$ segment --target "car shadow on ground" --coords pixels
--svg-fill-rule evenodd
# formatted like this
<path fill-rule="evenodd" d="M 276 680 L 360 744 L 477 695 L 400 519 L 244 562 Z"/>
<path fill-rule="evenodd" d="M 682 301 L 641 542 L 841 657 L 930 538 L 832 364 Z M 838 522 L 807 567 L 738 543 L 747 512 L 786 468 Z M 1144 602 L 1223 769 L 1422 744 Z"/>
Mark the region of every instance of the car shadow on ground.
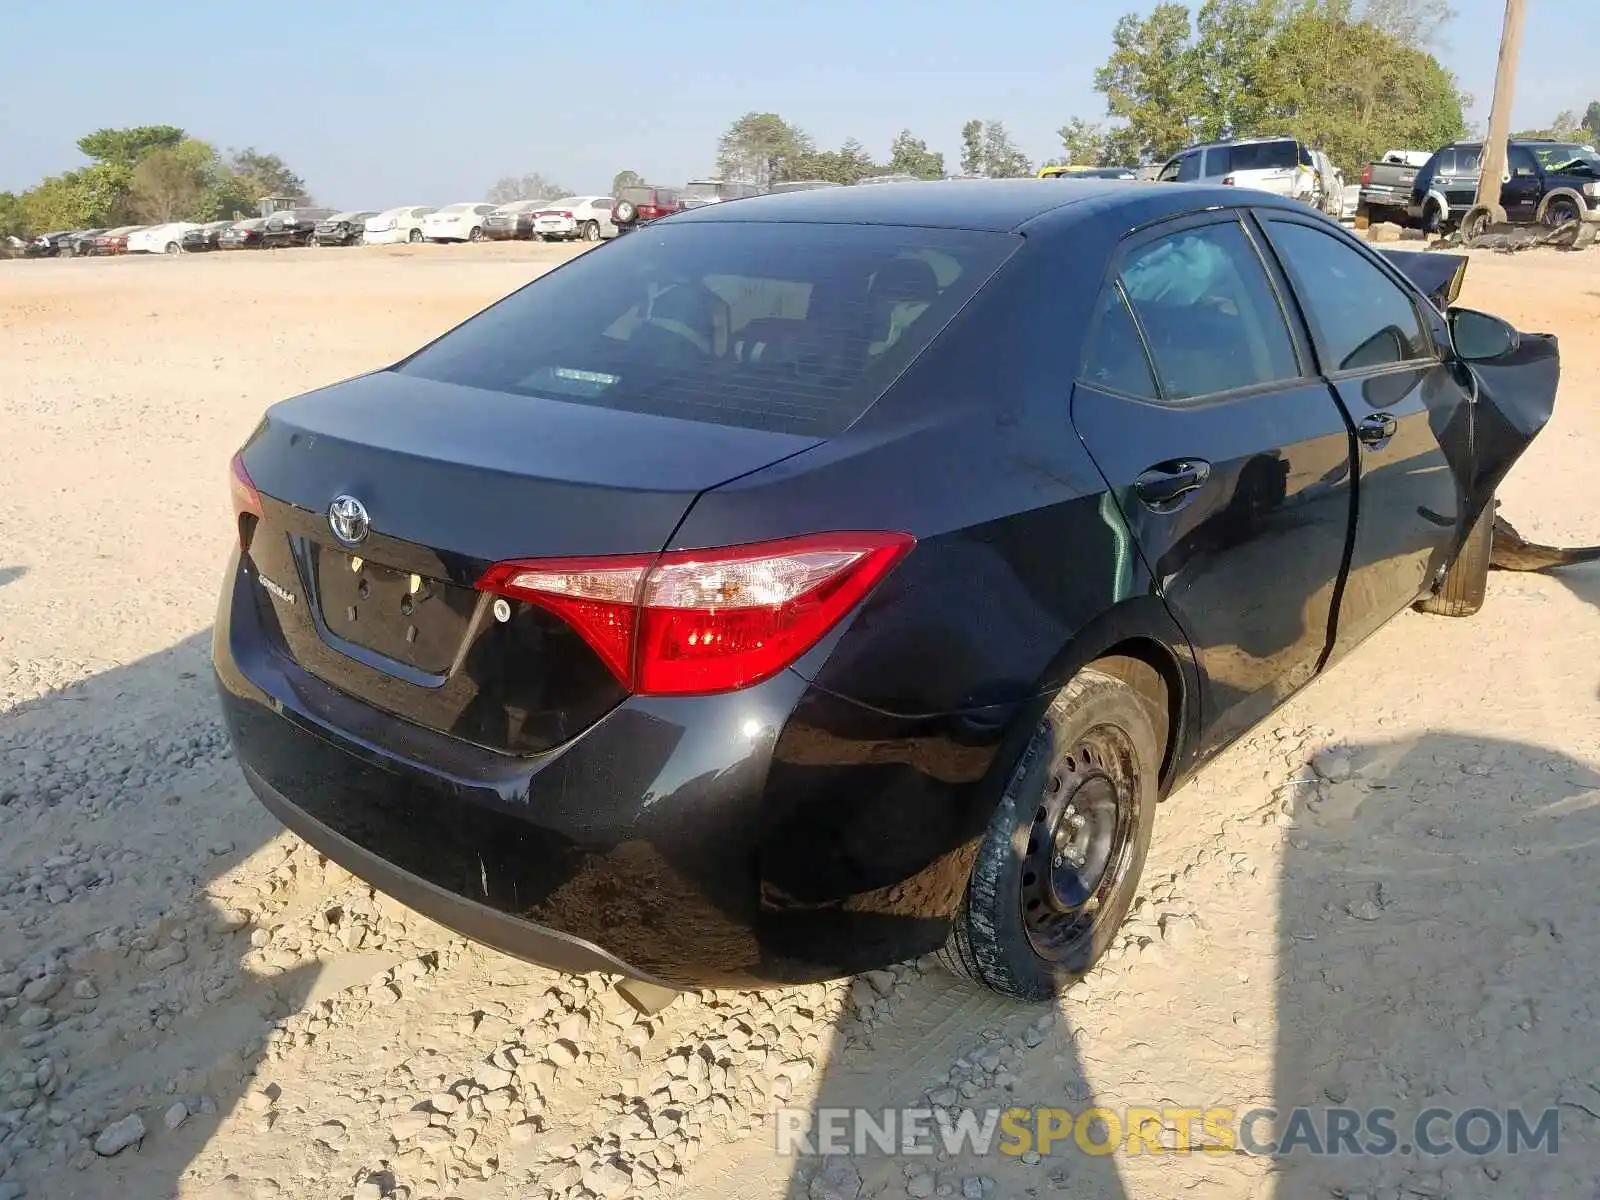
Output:
<path fill-rule="evenodd" d="M 210 679 L 208 632 L 130 665 L 113 668 L 0 712 L 0 816 L 7 834 L 0 846 L 0 974 L 23 986 L 0 1023 L 0 1180 L 21 1185 L 30 1198 L 167 1197 L 198 1192 L 201 1181 L 188 1177 L 189 1164 L 251 1091 L 270 1023 L 306 1004 L 319 968 L 301 964 L 268 977 L 242 965 L 252 930 L 211 891 L 222 874 L 271 841 L 281 828 L 251 798 L 228 751 Z M 125 1130 L 129 1146 L 108 1157 L 93 1148 L 109 1126 Z M 277 1105 L 257 1096 L 249 1102 L 250 1120 L 270 1124 Z M 206 1196 L 233 1197 L 227 1178 Z"/>
<path fill-rule="evenodd" d="M 27 574 L 28 568 L 21 565 L 6 567 L 0 567 L 0 588 L 21 578 Z"/>
<path fill-rule="evenodd" d="M 1351 778 L 1319 785 L 1320 800 L 1288 834 L 1280 886 L 1274 1121 L 1263 1120 L 1253 1135 L 1263 1141 L 1296 1128 L 1279 1162 L 1279 1195 L 1588 1196 L 1596 1181 L 1600 1102 L 1600 1050 L 1591 1033 L 1600 1014 L 1594 964 L 1600 960 L 1600 915 L 1594 878 L 1600 861 L 1600 773 L 1566 754 L 1523 742 L 1440 733 L 1350 747 Z M 1520 1119 L 1534 1136 L 1550 1111 L 1557 1113 L 1560 1152 L 1510 1150 L 1511 1126 Z M 1358 1128 L 1354 1142 L 1335 1149 L 1335 1113 L 1342 1110 Z M 1391 1110 L 1392 1146 L 1375 1111 Z M 1296 1127 L 1289 1112 L 1305 1105 L 1311 1120 Z M 1484 1110 L 1464 1128 L 1456 1119 L 1473 1108 Z M 1421 1130 L 1415 1119 L 1432 1108 L 1439 1114 Z"/>

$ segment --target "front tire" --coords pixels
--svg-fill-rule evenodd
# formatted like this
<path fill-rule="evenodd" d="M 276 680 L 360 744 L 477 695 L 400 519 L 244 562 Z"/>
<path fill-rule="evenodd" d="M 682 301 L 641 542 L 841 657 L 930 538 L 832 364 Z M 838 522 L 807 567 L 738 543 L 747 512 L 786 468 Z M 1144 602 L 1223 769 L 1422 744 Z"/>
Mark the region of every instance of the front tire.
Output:
<path fill-rule="evenodd" d="M 483 228 L 474 226 L 469 232 L 468 241 L 474 243 L 482 242 L 484 238 Z"/>
<path fill-rule="evenodd" d="M 1435 593 L 1418 602 L 1415 607 L 1421 612 L 1452 617 L 1465 617 L 1477 614 L 1485 602 L 1492 551 L 1495 502 L 1491 495 L 1467 537 L 1466 541 Z"/>
<path fill-rule="evenodd" d="M 1034 1001 L 1048 1000 L 1086 975 L 1110 946 L 1133 901 L 1152 835 L 1163 749 L 1147 701 L 1128 683 L 1091 667 L 1081 672 L 1055 697 L 1014 770 L 979 847 L 966 892 L 941 957 L 948 968 L 1005 996 Z"/>
<path fill-rule="evenodd" d="M 1543 224 L 1548 227 L 1555 228 L 1572 221 L 1582 220 L 1582 213 L 1575 201 L 1563 196 L 1554 199 L 1546 206 L 1543 216 Z"/>
<path fill-rule="evenodd" d="M 424 235 L 420 229 L 412 229 L 409 233 L 407 241 L 412 244 L 421 244 L 424 240 Z"/>

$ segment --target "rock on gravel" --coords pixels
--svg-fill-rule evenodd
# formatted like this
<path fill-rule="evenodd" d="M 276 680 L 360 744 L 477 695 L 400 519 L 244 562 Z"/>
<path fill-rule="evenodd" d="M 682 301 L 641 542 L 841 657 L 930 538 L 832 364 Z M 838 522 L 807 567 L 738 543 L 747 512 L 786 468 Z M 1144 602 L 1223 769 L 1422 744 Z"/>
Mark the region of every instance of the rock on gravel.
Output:
<path fill-rule="evenodd" d="M 423 1112 L 408 1112 L 394 1119 L 390 1125 L 390 1132 L 396 1141 L 405 1141 L 416 1137 L 430 1126 L 430 1114 Z"/>
<path fill-rule="evenodd" d="M 184 1102 L 180 1101 L 175 1103 L 166 1110 L 163 1119 L 165 1127 L 169 1130 L 175 1130 L 185 1122 L 190 1114 L 187 1106 Z"/>
<path fill-rule="evenodd" d="M 1311 765 L 1317 775 L 1330 782 L 1341 782 L 1350 778 L 1353 772 L 1353 768 L 1348 756 L 1344 751 L 1336 749 L 1324 749 L 1314 754 Z"/>
<path fill-rule="evenodd" d="M 111 1157 L 125 1149 L 141 1142 L 146 1135 L 147 1130 L 141 1117 L 137 1114 L 133 1114 L 106 1127 L 94 1141 L 94 1152 L 104 1157 Z"/>

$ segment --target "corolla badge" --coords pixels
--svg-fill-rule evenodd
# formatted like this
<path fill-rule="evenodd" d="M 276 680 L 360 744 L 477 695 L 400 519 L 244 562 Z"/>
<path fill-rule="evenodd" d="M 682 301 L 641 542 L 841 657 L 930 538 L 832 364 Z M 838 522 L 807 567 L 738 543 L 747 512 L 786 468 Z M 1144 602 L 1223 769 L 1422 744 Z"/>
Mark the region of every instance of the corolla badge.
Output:
<path fill-rule="evenodd" d="M 367 536 L 370 529 L 370 521 L 368 513 L 362 502 L 352 496 L 343 494 L 334 498 L 328 509 L 328 523 L 335 537 L 347 545 L 360 544 Z"/>

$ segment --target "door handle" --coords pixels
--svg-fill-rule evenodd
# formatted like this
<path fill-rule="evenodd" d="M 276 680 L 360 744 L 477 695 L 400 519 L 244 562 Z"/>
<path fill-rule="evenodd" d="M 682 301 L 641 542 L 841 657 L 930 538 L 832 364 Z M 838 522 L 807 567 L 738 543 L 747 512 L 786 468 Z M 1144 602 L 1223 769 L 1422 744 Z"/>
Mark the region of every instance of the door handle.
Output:
<path fill-rule="evenodd" d="M 1209 478 L 1211 467 L 1209 463 L 1196 459 L 1178 459 L 1157 464 L 1139 475 L 1135 482 L 1135 492 L 1142 503 L 1156 512 L 1171 512 L 1188 497 L 1201 489 Z"/>
<path fill-rule="evenodd" d="M 1358 426 L 1357 433 L 1361 441 L 1369 447 L 1378 448 L 1387 443 L 1397 433 L 1397 421 L 1392 415 L 1385 413 L 1378 413 L 1365 418 Z"/>

